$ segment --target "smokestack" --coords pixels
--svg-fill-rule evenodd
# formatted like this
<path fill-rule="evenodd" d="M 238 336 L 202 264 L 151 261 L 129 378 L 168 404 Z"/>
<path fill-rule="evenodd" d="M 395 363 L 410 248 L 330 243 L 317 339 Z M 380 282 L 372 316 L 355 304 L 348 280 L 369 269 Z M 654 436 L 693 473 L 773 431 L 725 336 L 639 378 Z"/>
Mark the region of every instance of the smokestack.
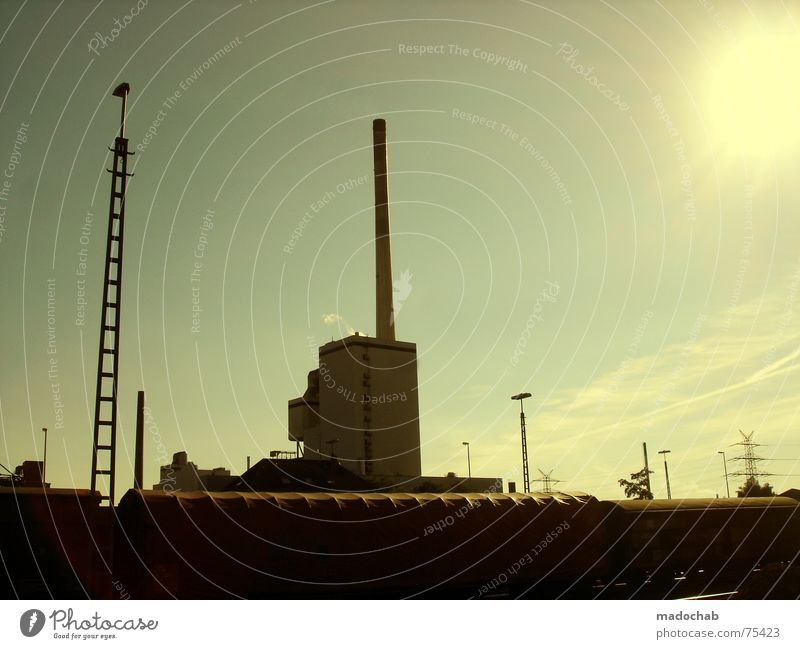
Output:
<path fill-rule="evenodd" d="M 134 483 L 134 489 L 142 489 L 143 477 L 143 458 L 144 430 L 144 391 L 138 391 L 137 400 L 136 425 L 135 450 Z"/>
<path fill-rule="evenodd" d="M 375 239 L 376 261 L 376 338 L 395 341 L 393 302 L 393 288 L 391 266 L 390 231 L 389 226 L 387 152 L 386 139 L 386 122 L 382 119 L 374 119 L 373 124 L 373 140 L 375 187 Z"/>

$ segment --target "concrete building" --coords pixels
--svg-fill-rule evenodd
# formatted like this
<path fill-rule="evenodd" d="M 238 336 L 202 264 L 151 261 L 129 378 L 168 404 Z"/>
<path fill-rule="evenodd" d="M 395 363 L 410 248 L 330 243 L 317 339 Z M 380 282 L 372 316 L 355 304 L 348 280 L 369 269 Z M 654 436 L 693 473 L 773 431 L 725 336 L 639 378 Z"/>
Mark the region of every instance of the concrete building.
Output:
<path fill-rule="evenodd" d="M 210 469 L 198 469 L 194 463 L 188 461 L 186 450 L 174 454 L 172 464 L 160 466 L 160 483 L 153 485 L 153 490 L 176 491 L 218 491 L 223 490 L 239 476 L 231 476 L 229 470 L 221 467 Z"/>
<path fill-rule="evenodd" d="M 335 457 L 344 467 L 361 476 L 404 476 L 411 479 L 421 475 L 419 416 L 416 344 L 396 340 L 392 280 L 388 199 L 388 173 L 385 120 L 377 119 L 373 121 L 373 148 L 375 179 L 376 322 L 376 338 L 358 334 L 319 347 L 319 367 L 308 374 L 307 388 L 303 396 L 289 401 L 288 414 L 289 440 L 303 443 L 305 459 L 318 459 Z"/>
<path fill-rule="evenodd" d="M 319 368 L 309 373 L 307 389 L 304 396 L 289 402 L 289 439 L 304 443 L 304 457 L 308 459 L 336 458 L 342 465 L 354 473 L 366 476 L 420 476 L 421 468 L 416 346 L 411 343 L 354 335 L 323 345 L 319 350 Z"/>

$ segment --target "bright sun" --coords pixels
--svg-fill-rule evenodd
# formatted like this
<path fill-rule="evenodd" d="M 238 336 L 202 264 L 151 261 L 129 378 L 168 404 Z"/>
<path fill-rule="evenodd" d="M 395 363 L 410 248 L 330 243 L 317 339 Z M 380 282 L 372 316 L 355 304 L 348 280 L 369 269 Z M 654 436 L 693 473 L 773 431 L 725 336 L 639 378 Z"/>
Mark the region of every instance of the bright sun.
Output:
<path fill-rule="evenodd" d="M 727 54 L 716 67 L 711 85 L 711 96 L 713 129 L 721 145 L 754 157 L 770 156 L 798 145 L 800 138 L 800 110 L 798 86 L 800 82 L 800 36 L 758 36 L 740 40 Z"/>

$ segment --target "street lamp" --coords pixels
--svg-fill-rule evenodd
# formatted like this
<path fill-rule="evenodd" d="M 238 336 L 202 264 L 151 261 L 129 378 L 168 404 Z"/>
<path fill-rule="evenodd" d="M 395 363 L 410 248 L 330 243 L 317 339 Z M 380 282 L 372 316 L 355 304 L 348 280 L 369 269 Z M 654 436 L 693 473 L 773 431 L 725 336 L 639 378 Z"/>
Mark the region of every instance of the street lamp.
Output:
<path fill-rule="evenodd" d="M 724 470 L 726 485 L 727 497 L 730 498 L 730 494 L 728 476 L 725 451 L 718 451 L 718 454 L 721 454 L 723 458 Z"/>
<path fill-rule="evenodd" d="M 42 472 L 42 485 L 44 486 L 46 483 L 46 477 L 47 455 L 47 436 L 48 430 L 45 426 L 41 429 L 44 433 L 44 458 Z"/>
<path fill-rule="evenodd" d="M 671 493 L 669 479 L 667 461 L 666 454 L 670 453 L 670 450 L 661 450 L 657 452 L 664 455 L 664 460 L 666 483 L 667 491 L 667 495 L 668 499 L 671 499 Z"/>
<path fill-rule="evenodd" d="M 530 493 L 530 484 L 528 462 L 528 457 L 525 418 L 523 404 L 523 400 L 532 396 L 531 393 L 524 392 L 526 393 L 520 393 L 511 397 L 512 400 L 518 400 L 520 403 L 520 419 L 521 439 L 522 451 L 523 473 L 523 480 L 525 493 Z"/>
<path fill-rule="evenodd" d="M 471 470 L 470 449 L 470 443 L 466 441 L 465 441 L 461 443 L 463 444 L 462 445 L 466 446 L 467 450 L 468 462 L 468 477 L 471 478 Z"/>

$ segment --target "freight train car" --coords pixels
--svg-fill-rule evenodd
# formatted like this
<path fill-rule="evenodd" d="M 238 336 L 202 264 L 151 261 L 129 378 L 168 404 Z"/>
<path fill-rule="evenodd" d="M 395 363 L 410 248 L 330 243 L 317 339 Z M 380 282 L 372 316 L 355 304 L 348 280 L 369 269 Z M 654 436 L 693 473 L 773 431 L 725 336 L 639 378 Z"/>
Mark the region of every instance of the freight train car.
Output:
<path fill-rule="evenodd" d="M 800 503 L 791 498 L 771 497 L 767 498 L 640 500 L 616 501 L 608 523 L 608 537 L 614 540 L 609 555 L 612 572 L 604 577 L 605 585 L 621 584 L 628 587 L 627 596 L 645 596 L 654 592 L 667 596 L 677 596 L 687 591 L 735 591 L 762 566 L 787 566 L 796 559 L 800 550 Z"/>
<path fill-rule="evenodd" d="M 500 593 L 557 596 L 588 581 L 604 560 L 605 520 L 610 508 L 587 495 L 487 494 L 385 494 L 152 492 L 131 490 L 124 496 L 117 509 L 119 523 L 115 543 L 115 577 L 133 597 L 160 598 L 411 596 L 485 597 Z"/>
<path fill-rule="evenodd" d="M 87 490 L 57 489 L 37 487 L 0 488 L 0 518 L 2 525 L 0 536 L 0 595 L 4 598 L 70 598 L 105 597 L 110 594 L 110 575 L 111 511 L 107 508 L 99 508 L 100 496 Z"/>

